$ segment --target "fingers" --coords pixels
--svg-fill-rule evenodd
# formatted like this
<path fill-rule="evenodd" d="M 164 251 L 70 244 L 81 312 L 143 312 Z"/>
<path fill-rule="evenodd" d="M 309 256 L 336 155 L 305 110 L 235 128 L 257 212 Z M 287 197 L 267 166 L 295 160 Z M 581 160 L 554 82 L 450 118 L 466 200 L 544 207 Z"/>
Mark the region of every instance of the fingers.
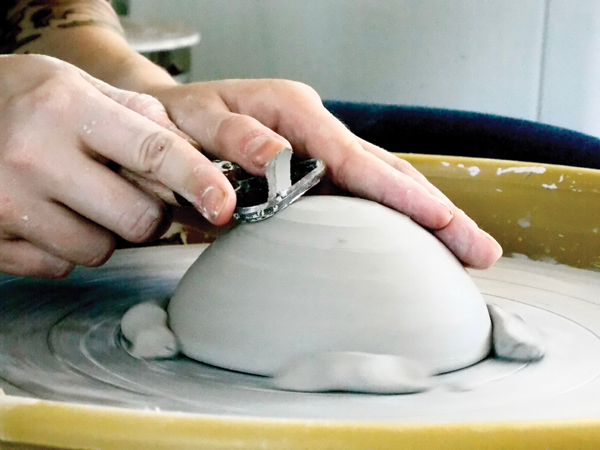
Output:
<path fill-rule="evenodd" d="M 22 201 L 18 210 L 4 216 L 3 233 L 6 237 L 16 236 L 20 239 L 7 239 L 0 241 L 0 270 L 17 275 L 28 275 L 54 278 L 66 276 L 76 264 L 87 266 L 99 266 L 109 258 L 115 247 L 115 238 L 110 230 L 133 242 L 140 242 L 162 234 L 169 222 L 165 216 L 162 202 L 137 189 L 102 165 L 79 154 L 73 154 L 68 169 L 62 160 L 57 160 L 57 166 L 64 167 L 65 172 L 57 172 L 54 176 L 63 182 L 56 182 L 49 177 L 43 185 L 44 191 L 39 201 Z M 25 199 L 38 198 L 31 186 L 29 192 L 20 192 Z M 69 176 L 73 173 L 85 174 L 85 176 Z M 51 199 L 58 199 L 67 205 L 60 204 Z"/>
<path fill-rule="evenodd" d="M 193 142 L 193 140 L 179 129 L 169 118 L 164 106 L 156 99 L 149 95 L 125 90 L 117 88 L 95 78 L 83 71 L 79 70 L 80 75 L 89 83 L 105 95 L 125 107 L 151 120 L 166 129 L 173 132 L 188 141 Z"/>
<path fill-rule="evenodd" d="M 467 266 L 478 269 L 485 269 L 490 267 L 499 259 L 502 254 L 502 248 L 491 236 L 479 228 L 474 221 L 467 216 L 463 211 L 456 209 L 453 220 L 443 229 L 434 231 L 434 235 L 439 239 Z"/>
<path fill-rule="evenodd" d="M 13 240 L 0 240 L 0 270 L 11 275 L 22 276 L 29 276 L 47 278 L 64 278 L 72 271 L 75 265 L 71 262 L 63 259 L 45 251 L 26 241 L 21 239 L 15 239 Z"/>
<path fill-rule="evenodd" d="M 426 188 L 430 193 L 438 198 L 448 205 L 452 207 L 452 202 L 436 187 L 432 183 L 428 181 L 426 177 L 417 170 L 408 162 L 383 149 L 368 142 L 360 138 L 357 138 L 363 148 L 368 152 L 373 154 L 397 170 L 414 179 Z"/>
<path fill-rule="evenodd" d="M 20 237 L 47 253 L 59 259 L 73 263 L 92 267 L 101 265 L 109 258 L 115 248 L 115 240 L 112 234 L 98 225 L 94 224 L 61 205 L 50 202 L 41 202 L 35 205 L 34 210 L 23 216 L 23 222 L 16 231 Z"/>
<path fill-rule="evenodd" d="M 256 117 L 260 119 L 242 122 L 238 117 L 250 117 L 219 111 L 217 107 L 206 108 L 204 112 L 206 119 L 222 117 L 213 135 L 218 136 L 217 130 L 223 130 L 223 136 L 231 135 L 237 127 L 238 133 L 229 143 L 233 157 L 236 147 L 245 159 L 243 136 L 252 136 L 251 130 L 259 130 L 264 136 L 271 127 L 289 138 L 294 150 L 301 154 L 322 159 L 327 166 L 336 184 L 359 196 L 380 202 L 408 215 L 424 226 L 433 229 L 440 229 L 447 225 L 453 216 L 449 207 L 433 195 L 422 185 L 413 179 L 400 173 L 362 148 L 354 135 L 323 107 L 317 94 L 311 89 L 299 83 L 274 80 L 273 89 L 265 90 L 261 81 L 253 81 L 246 84 L 234 81 L 227 82 L 219 92 L 227 106 L 238 112 Z M 274 146 L 264 150 L 265 159 L 271 160 L 279 149 Z M 193 129 L 183 129 L 194 137 L 206 148 L 205 137 L 196 136 Z M 225 141 L 214 140 L 214 145 L 226 145 Z M 265 93 L 262 98 L 258 98 L 254 91 Z M 231 128 L 226 127 L 229 119 Z M 180 120 L 175 121 L 181 126 Z"/>
<path fill-rule="evenodd" d="M 249 115 L 238 114 L 231 111 L 221 98 L 215 95 L 195 95 L 187 97 L 183 110 L 178 110 L 177 115 L 187 117 L 177 120 L 178 125 L 188 134 L 201 143 L 203 150 L 218 158 L 224 160 L 234 161 L 240 165 L 248 172 L 255 175 L 264 175 L 266 166 L 282 148 L 291 145 L 287 140 Z"/>
<path fill-rule="evenodd" d="M 363 151 L 357 150 L 351 150 L 339 155 L 339 160 L 333 160 L 329 167 L 337 183 L 359 196 L 376 201 L 399 211 L 409 216 L 422 225 L 431 229 L 440 229 L 448 225 L 452 218 L 452 212 L 448 206 L 429 193 L 425 187 L 409 177 L 399 172 L 374 156 Z"/>
<path fill-rule="evenodd" d="M 179 129 L 169 118 L 164 106 L 155 98 L 150 95 L 119 89 L 93 77 L 85 72 L 79 71 L 81 76 L 88 82 L 105 95 L 125 107 L 151 120 L 162 127 L 178 135 L 187 141 L 198 150 L 200 150 L 199 144 L 189 136 Z M 148 179 L 137 173 L 121 167 L 118 172 L 120 176 L 124 178 L 134 185 L 147 192 L 153 193 L 168 204 L 175 205 L 179 204 L 175 198 L 173 191 L 168 188 L 158 181 Z"/>
<path fill-rule="evenodd" d="M 361 139 L 360 141 L 364 149 L 373 154 L 393 167 L 421 184 L 432 194 L 449 206 L 453 212 L 453 217 L 450 223 L 442 229 L 435 231 L 434 234 L 467 266 L 480 269 L 485 269 L 491 266 L 502 254 L 502 248 L 489 234 L 479 228 L 476 223 L 454 205 L 448 198 L 409 163 L 384 150 Z"/>
<path fill-rule="evenodd" d="M 106 97 L 99 97 L 100 107 L 95 112 L 84 119 L 89 124 L 86 131 L 81 133 L 81 139 L 86 146 L 106 158 L 130 170 L 138 173 L 150 179 L 157 180 L 189 201 L 211 222 L 218 225 L 224 224 L 231 218 L 235 205 L 235 195 L 230 183 L 212 163 L 202 155 L 184 139 L 132 111 L 122 107 Z"/>
<path fill-rule="evenodd" d="M 347 130 L 339 121 L 323 109 L 320 114 L 313 114 L 313 133 L 306 129 L 306 136 L 297 136 L 305 143 L 304 147 L 310 154 L 323 160 L 328 167 L 336 184 L 359 196 L 379 202 L 409 216 L 423 226 L 432 229 L 441 229 L 451 221 L 453 213 L 448 204 L 428 191 L 421 183 L 397 170 L 376 156 L 364 150 L 354 135 Z"/>
<path fill-rule="evenodd" d="M 357 195 L 377 201 L 408 215 L 424 227 L 434 230 L 436 235 L 464 264 L 476 268 L 488 268 L 501 256 L 502 250 L 498 243 L 486 233 L 479 229 L 476 224 L 461 211 L 455 207 L 449 199 L 408 163 L 383 150 L 356 137 L 340 122 L 323 107 L 315 102 L 309 93 L 295 99 L 295 108 L 289 107 L 286 114 L 275 118 L 263 117 L 262 121 L 277 120 L 270 123 L 290 140 L 295 149 L 299 149 L 309 155 L 322 159 L 328 167 L 336 183 Z"/>
<path fill-rule="evenodd" d="M 154 196 L 135 187 L 124 179 L 107 168 L 79 154 L 73 156 L 68 170 L 84 174 L 86 176 L 68 177 L 67 173 L 63 174 L 61 183 L 52 183 L 53 188 L 47 192 L 51 198 L 65 205 L 73 211 L 130 242 L 138 243 L 148 241 L 159 236 L 165 231 L 170 222 L 170 214 L 164 203 Z"/>
<path fill-rule="evenodd" d="M 155 195 L 167 204 L 175 206 L 181 206 L 174 194 L 173 191 L 168 188 L 158 181 L 148 179 L 137 173 L 122 167 L 119 167 L 116 173 L 130 183 L 146 192 L 151 193 Z"/>
<path fill-rule="evenodd" d="M 190 130 L 191 134 L 197 138 L 205 150 L 220 159 L 235 161 L 249 173 L 256 175 L 264 175 L 267 163 L 273 160 L 278 152 L 283 148 L 291 146 L 289 142 L 251 117 L 230 112 L 224 109 L 216 107 L 202 109 L 198 117 L 199 123 L 213 123 L 214 127 L 210 129 Z"/>

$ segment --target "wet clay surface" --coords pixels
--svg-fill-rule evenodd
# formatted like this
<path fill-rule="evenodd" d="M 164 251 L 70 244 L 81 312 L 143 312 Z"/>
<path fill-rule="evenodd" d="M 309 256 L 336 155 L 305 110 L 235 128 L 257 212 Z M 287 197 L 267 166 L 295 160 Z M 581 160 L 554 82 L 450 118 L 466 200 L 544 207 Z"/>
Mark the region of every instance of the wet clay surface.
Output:
<path fill-rule="evenodd" d="M 181 277 L 205 246 L 152 248 L 118 251 L 106 266 L 98 269 L 77 269 L 70 279 L 59 281 L 30 280 L 1 276 L 0 350 L 3 363 L 0 367 L 0 385 L 7 394 L 100 405 L 118 405 L 125 408 L 170 410 L 241 417 L 353 420 L 382 420 L 412 422 L 465 422 L 499 420 L 581 419 L 600 416 L 600 405 L 594 400 L 600 397 L 600 277 L 598 273 L 541 263 L 502 258 L 490 271 L 469 271 L 487 302 L 497 304 L 506 311 L 518 314 L 538 330 L 546 345 L 546 355 L 538 363 L 528 364 L 489 359 L 466 369 L 434 377 L 438 382 L 438 387 L 417 395 L 312 394 L 274 390 L 268 378 L 227 371 L 179 357 L 171 359 L 145 361 L 135 359 L 126 352 L 119 329 L 120 319 L 131 306 L 150 299 L 170 297 Z"/>

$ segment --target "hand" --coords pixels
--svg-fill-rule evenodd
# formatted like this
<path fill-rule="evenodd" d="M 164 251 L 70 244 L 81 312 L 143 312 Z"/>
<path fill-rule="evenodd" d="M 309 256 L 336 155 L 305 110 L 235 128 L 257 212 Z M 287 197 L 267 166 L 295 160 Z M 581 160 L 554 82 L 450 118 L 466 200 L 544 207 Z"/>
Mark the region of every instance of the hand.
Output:
<path fill-rule="evenodd" d="M 423 226 L 430 229 L 465 265 L 477 268 L 488 268 L 500 257 L 502 250 L 493 238 L 478 228 L 476 224 L 407 162 L 355 136 L 324 108 L 318 95 L 312 88 L 300 83 L 283 80 L 225 80 L 221 81 L 155 88 L 149 92 L 164 104 L 170 117 L 179 128 L 198 142 L 204 151 L 218 158 L 237 162 L 248 172 L 258 175 L 264 175 L 266 165 L 284 145 L 291 144 L 296 154 L 307 157 L 315 157 L 324 160 L 334 184 L 359 196 L 377 201 L 408 215 Z"/>
<path fill-rule="evenodd" d="M 107 167 L 112 162 L 136 174 L 148 183 L 164 186 L 180 194 L 192 203 L 215 224 L 227 223 L 235 206 L 235 197 L 230 184 L 221 173 L 184 139 L 168 119 L 162 106 L 152 97 L 110 87 L 68 64 L 52 58 L 34 55 L 0 57 L 1 88 L 0 93 L 0 248 L 0 271 L 18 275 L 61 277 L 69 273 L 76 264 L 95 266 L 102 264 L 113 252 L 116 234 L 132 242 L 143 242 L 161 234 L 170 221 L 168 210 L 157 196 L 133 185 Z"/>

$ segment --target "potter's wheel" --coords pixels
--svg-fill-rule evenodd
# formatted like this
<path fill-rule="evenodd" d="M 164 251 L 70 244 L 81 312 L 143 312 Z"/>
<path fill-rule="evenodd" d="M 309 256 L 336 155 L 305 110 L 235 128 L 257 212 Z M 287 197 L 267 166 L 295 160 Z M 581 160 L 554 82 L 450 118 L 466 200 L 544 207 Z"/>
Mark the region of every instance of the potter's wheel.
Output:
<path fill-rule="evenodd" d="M 489 360 L 461 371 L 439 376 L 439 387 L 423 394 L 387 396 L 350 394 L 310 394 L 278 391 L 270 388 L 269 379 L 227 371 L 193 362 L 187 359 L 140 361 L 129 356 L 123 348 L 119 331 L 119 321 L 124 312 L 135 303 L 154 298 L 169 297 L 181 276 L 205 246 L 152 248 L 118 251 L 105 267 L 97 269 L 78 269 L 69 279 L 57 282 L 26 280 L 1 276 L 0 383 L 6 394 L 60 401 L 138 409 L 191 412 L 209 415 L 269 418 L 352 420 L 369 421 L 462 422 L 541 419 L 580 419 L 600 416 L 600 295 L 600 273 L 516 259 L 503 259 L 489 271 L 471 273 L 486 299 L 521 315 L 541 332 L 547 344 L 547 355 L 542 361 L 528 365 Z"/>

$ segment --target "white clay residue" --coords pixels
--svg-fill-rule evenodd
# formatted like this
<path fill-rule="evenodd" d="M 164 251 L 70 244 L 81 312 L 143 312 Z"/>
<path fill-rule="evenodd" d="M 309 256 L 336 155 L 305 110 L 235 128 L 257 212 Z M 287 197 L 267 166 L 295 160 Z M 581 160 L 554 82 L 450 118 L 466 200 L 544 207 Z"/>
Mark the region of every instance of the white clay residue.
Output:
<path fill-rule="evenodd" d="M 519 253 L 514 253 L 514 252 L 510 254 L 510 257 L 516 259 L 524 260 L 528 260 L 530 259 L 527 255 Z"/>
<path fill-rule="evenodd" d="M 468 171 L 470 175 L 474 177 L 480 173 L 480 168 L 476 166 L 472 166 L 468 168 L 467 167 L 467 172 Z"/>
<path fill-rule="evenodd" d="M 522 227 L 523 228 L 529 228 L 531 225 L 531 214 L 527 212 L 526 217 L 522 218 L 517 221 L 518 225 Z"/>
<path fill-rule="evenodd" d="M 552 189 L 550 190 L 558 189 L 557 185 L 554 183 L 550 184 L 542 184 L 542 188 L 543 187 L 547 189 Z"/>
<path fill-rule="evenodd" d="M 535 329 L 526 323 L 524 319 L 516 314 L 510 313 L 493 304 L 488 304 L 488 309 L 492 322 L 492 332 L 494 353 L 498 357 L 516 361 L 533 362 L 542 358 L 545 351 L 544 344 L 541 337 Z"/>
<path fill-rule="evenodd" d="M 384 394 L 414 393 L 424 391 L 432 386 L 431 373 L 425 366 L 414 360 L 398 356 L 372 354 L 357 352 L 324 352 L 316 355 L 296 358 L 291 363 L 286 365 L 275 375 L 273 382 L 278 389 L 307 392 L 316 392 L 339 391 Z"/>
<path fill-rule="evenodd" d="M 528 166 L 524 167 L 517 167 L 503 168 L 505 169 L 499 168 L 497 170 L 497 175 L 501 175 L 507 173 L 531 173 L 542 174 L 546 172 L 546 168 L 537 166 Z"/>
<path fill-rule="evenodd" d="M 446 167 L 449 167 L 450 165 L 450 163 L 448 162 L 441 162 L 442 165 Z"/>
<path fill-rule="evenodd" d="M 127 311 L 121 320 L 121 330 L 124 337 L 128 340 L 131 345 L 128 350 L 131 355 L 138 358 L 166 358 L 174 356 L 179 352 L 177 341 L 174 335 L 167 325 L 168 316 L 166 311 L 158 301 L 153 300 L 147 302 L 141 303 L 134 306 Z"/>
<path fill-rule="evenodd" d="M 548 257 L 542 257 L 544 258 L 540 258 L 539 261 L 549 264 L 556 265 L 558 265 L 558 263 L 554 258 Z"/>
<path fill-rule="evenodd" d="M 440 384 L 433 375 L 433 371 L 420 362 L 413 359 L 395 355 L 372 354 L 361 352 L 322 352 L 315 355 L 297 357 L 280 369 L 274 376 L 273 385 L 278 389 L 306 392 L 319 392 L 338 391 L 383 394 L 404 394 L 421 392 Z M 505 360 L 523 363 L 535 362 L 543 357 L 545 351 L 543 342 L 537 331 L 526 323 L 519 315 L 508 312 L 493 304 L 487 304 L 493 327 L 493 355 Z M 464 387 L 462 382 L 455 383 L 451 385 L 462 386 L 460 390 L 473 389 L 477 386 Z M 528 259 L 525 255 L 514 254 L 513 256 L 523 256 Z"/>

